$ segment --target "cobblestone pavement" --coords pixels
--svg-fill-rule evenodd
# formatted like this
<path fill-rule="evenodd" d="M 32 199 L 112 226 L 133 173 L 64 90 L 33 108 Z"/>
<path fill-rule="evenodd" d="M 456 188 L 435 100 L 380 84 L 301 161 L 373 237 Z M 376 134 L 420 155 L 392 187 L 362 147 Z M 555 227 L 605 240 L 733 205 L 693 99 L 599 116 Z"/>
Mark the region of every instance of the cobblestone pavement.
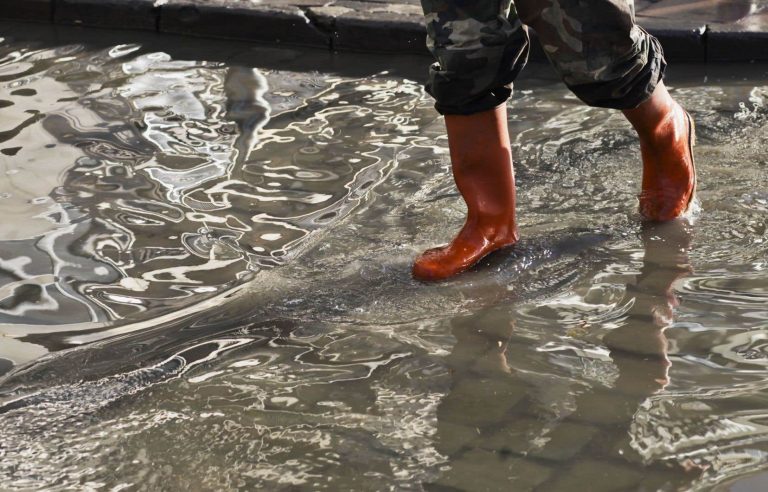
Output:
<path fill-rule="evenodd" d="M 424 25 L 418 0 L 263 0 L 0 0 L 0 19 L 8 19 L 101 27 L 147 30 L 199 36 L 324 47 L 334 50 L 400 52 L 426 54 Z M 768 60 L 768 0 L 636 0 L 637 21 L 662 40 L 668 59 L 678 61 L 731 61 Z M 542 56 L 542 52 L 534 50 L 533 58 Z"/>

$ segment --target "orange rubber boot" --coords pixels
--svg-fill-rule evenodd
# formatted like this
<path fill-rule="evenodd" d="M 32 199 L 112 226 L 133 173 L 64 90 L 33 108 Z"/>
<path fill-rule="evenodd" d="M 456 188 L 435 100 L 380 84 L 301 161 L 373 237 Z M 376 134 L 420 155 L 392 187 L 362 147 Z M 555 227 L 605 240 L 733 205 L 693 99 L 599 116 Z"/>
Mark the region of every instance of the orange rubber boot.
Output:
<path fill-rule="evenodd" d="M 413 264 L 413 276 L 420 280 L 441 280 L 465 271 L 491 252 L 517 242 L 518 236 L 515 221 L 515 185 L 506 116 L 506 105 L 501 105 L 493 109 L 470 115 L 449 115 L 445 116 L 453 174 L 457 186 L 466 203 L 468 211 L 466 222 L 460 232 L 447 246 L 426 250 Z"/>
<path fill-rule="evenodd" d="M 692 147 L 695 141 L 695 132 L 692 118 L 681 106 L 672 99 L 664 85 L 660 83 L 650 98 L 635 109 L 625 110 L 624 114 L 639 134 L 643 166 L 642 191 L 639 197 L 641 215 L 649 221 L 662 222 L 674 219 L 685 213 L 690 208 L 695 196 L 696 174 Z"/>

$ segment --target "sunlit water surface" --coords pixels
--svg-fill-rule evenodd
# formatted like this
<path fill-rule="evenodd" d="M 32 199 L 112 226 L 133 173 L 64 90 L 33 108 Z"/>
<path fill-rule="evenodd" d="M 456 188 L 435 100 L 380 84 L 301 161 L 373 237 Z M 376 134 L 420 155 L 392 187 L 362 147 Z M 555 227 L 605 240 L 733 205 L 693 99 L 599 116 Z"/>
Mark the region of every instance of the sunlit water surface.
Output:
<path fill-rule="evenodd" d="M 45 40 L 7 27 L 0 49 L 0 481 L 3 489 L 184 490 L 535 490 L 544 491 L 683 490 L 766 490 L 759 473 L 768 467 L 768 157 L 768 71 L 759 67 L 729 67 L 720 72 L 745 76 L 704 78 L 704 67 L 680 68 L 668 84 L 697 121 L 700 213 L 688 221 L 643 228 L 635 211 L 640 172 L 637 141 L 620 113 L 585 107 L 550 77 L 530 76 L 520 83 L 509 108 L 519 193 L 520 245 L 486 260 L 481 267 L 445 284 L 425 285 L 410 279 L 409 264 L 420 249 L 449 239 L 462 222 L 463 205 L 452 183 L 443 124 L 417 81 L 428 60 L 409 61 L 408 68 L 392 67 L 393 58 L 352 57 L 220 44 L 216 57 L 194 40 L 87 44 L 66 33 Z"/>

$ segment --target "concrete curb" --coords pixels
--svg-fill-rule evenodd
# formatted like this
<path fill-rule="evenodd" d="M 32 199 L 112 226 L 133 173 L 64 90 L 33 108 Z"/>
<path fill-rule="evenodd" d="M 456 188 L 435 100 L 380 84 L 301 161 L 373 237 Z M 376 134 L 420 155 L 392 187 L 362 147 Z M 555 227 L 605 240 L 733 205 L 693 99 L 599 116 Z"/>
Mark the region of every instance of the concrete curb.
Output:
<path fill-rule="evenodd" d="M 334 5 L 310 7 L 306 10 L 310 19 L 325 32 L 330 33 L 332 49 L 354 51 L 374 51 L 428 54 L 426 47 L 426 33 L 420 8 L 414 5 L 353 1 L 338 1 Z"/>
<path fill-rule="evenodd" d="M 203 2 L 196 0 L 171 0 L 159 8 L 158 32 L 163 32 L 208 37 L 216 37 L 249 41 L 268 42 L 316 46 L 330 48 L 329 35 L 316 27 L 307 17 L 303 10 L 294 5 L 266 5 L 252 6 L 232 5 L 233 2 Z"/>
<path fill-rule="evenodd" d="M 155 30 L 157 26 L 156 18 L 157 12 L 153 0 L 133 0 L 129 1 L 117 0 L 52 0 L 53 22 L 59 24 L 78 24 L 111 28 L 147 30 Z"/>
<path fill-rule="evenodd" d="M 681 21 L 674 21 L 648 17 L 650 18 L 638 18 L 638 23 L 649 32 L 658 38 L 664 50 L 665 58 L 669 61 L 702 62 L 707 62 L 706 34 L 707 28 L 706 24 Z"/>
<path fill-rule="evenodd" d="M 709 24 L 707 32 L 707 40 L 708 60 L 717 62 L 724 61 L 740 61 L 763 60 L 768 59 L 768 31 L 737 23 L 735 24 Z"/>
<path fill-rule="evenodd" d="M 248 0 L 0 0 L 0 19 L 163 32 L 195 36 L 308 46 L 343 51 L 386 52 L 428 55 L 425 45 L 425 30 L 418 0 L 403 0 L 399 3 L 383 0 L 337 0 L 331 3 L 320 0 L 268 0 L 263 4 L 255 4 Z M 699 23 L 638 16 L 638 23 L 660 39 L 668 61 L 710 62 L 768 60 L 768 23 L 739 24 Z M 545 57 L 536 42 L 531 57 L 534 61 Z"/>

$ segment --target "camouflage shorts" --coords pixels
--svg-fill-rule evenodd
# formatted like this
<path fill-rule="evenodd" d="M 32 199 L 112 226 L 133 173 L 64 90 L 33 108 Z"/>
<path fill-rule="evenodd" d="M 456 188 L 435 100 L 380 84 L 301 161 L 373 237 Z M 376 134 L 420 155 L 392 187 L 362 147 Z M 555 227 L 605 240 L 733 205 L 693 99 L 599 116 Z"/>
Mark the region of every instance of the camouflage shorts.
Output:
<path fill-rule="evenodd" d="M 428 33 L 427 43 L 437 62 L 431 66 L 426 90 L 435 98 L 437 110 L 444 114 L 469 114 L 490 109 L 505 101 L 511 93 L 511 84 L 526 63 L 529 47 L 528 26 L 535 31 L 547 56 L 570 89 L 588 105 L 623 109 L 635 107 L 647 98 L 661 79 L 666 65 L 659 41 L 635 24 L 633 0 L 513 0 L 448 0 L 421 0 Z"/>

